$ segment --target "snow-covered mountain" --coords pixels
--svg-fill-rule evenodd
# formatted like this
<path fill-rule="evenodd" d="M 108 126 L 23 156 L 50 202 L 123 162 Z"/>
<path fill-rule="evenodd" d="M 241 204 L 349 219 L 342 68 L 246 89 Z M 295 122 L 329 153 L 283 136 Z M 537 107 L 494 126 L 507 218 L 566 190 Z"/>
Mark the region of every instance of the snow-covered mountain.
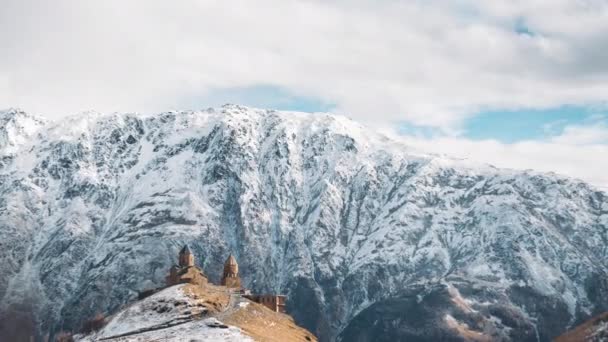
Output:
<path fill-rule="evenodd" d="M 230 252 L 237 256 L 245 285 L 257 291 L 289 294 L 288 309 L 297 321 L 325 341 L 337 339 L 367 341 L 403 335 L 432 340 L 438 330 L 444 339 L 469 337 L 498 340 L 548 340 L 594 314 L 608 310 L 608 195 L 585 183 L 553 174 L 498 169 L 437 156 L 415 154 L 406 147 L 341 116 L 269 111 L 230 105 L 198 112 L 171 112 L 154 115 L 85 113 L 53 124 L 15 110 L 1 112 L 0 118 L 0 222 L 0 294 L 2 311 L 32 312 L 40 334 L 78 328 L 81 321 L 99 312 L 111 312 L 137 295 L 138 291 L 161 284 L 181 245 L 188 242 L 211 280 L 218 281 L 223 261 Z M 430 332 L 423 324 L 441 327 Z"/>

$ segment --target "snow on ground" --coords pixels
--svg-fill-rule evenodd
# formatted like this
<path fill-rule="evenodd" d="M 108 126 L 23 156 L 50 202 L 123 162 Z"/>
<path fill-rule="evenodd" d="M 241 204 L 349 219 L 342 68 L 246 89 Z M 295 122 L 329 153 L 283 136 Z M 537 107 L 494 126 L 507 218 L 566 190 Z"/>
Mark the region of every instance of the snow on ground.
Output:
<path fill-rule="evenodd" d="M 208 341 L 223 341 L 230 342 L 234 341 L 245 342 L 254 341 L 249 337 L 244 335 L 240 329 L 236 327 L 226 326 L 214 318 L 208 318 L 203 320 L 193 321 L 163 329 L 153 330 L 114 338 L 104 339 L 104 341 L 114 342 L 157 341 L 180 342 L 187 341 L 191 342 Z M 77 336 L 76 341 L 83 342 L 96 341 L 103 337 L 97 335 L 84 337 L 80 339 Z"/>
<path fill-rule="evenodd" d="M 214 318 L 210 318 L 202 320 L 193 321 L 168 328 L 149 331 L 126 336 L 108 339 L 103 341 L 115 342 L 156 341 L 179 342 L 187 341 L 191 342 L 214 341 L 237 342 L 235 341 L 244 342 L 254 341 L 249 337 L 244 335 L 240 329 L 236 327 L 226 326 Z M 81 340 L 76 340 L 82 342 L 95 341 L 98 339 L 89 337 Z"/>
<path fill-rule="evenodd" d="M 112 317 L 108 323 L 100 332 L 99 337 L 109 337 L 124 334 L 133 331 L 147 328 L 159 325 L 173 320 L 178 319 L 182 316 L 181 311 L 175 308 L 174 303 L 181 301 L 186 302 L 190 300 L 182 291 L 184 285 L 181 285 L 168 288 L 130 306 Z M 167 306 L 159 307 L 158 305 L 166 302 Z"/>
<path fill-rule="evenodd" d="M 590 337 L 593 338 L 597 338 L 599 339 L 603 337 L 601 336 L 607 336 L 608 334 L 608 321 L 606 322 L 601 322 L 596 328 L 595 326 L 595 330 L 593 333 Z"/>
<path fill-rule="evenodd" d="M 197 319 L 192 316 L 196 301 L 183 293 L 184 284 L 167 288 L 126 308 L 110 318 L 106 326 L 96 333 L 86 336 L 77 336 L 76 341 L 86 342 L 102 340 L 107 341 L 248 341 L 254 341 L 242 333 L 239 328 L 226 325 L 214 318 Z"/>

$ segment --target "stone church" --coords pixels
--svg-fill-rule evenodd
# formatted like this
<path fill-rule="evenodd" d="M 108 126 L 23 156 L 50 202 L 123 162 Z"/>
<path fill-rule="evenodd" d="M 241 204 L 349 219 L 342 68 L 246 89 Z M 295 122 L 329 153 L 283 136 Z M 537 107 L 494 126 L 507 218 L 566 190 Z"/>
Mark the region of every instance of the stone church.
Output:
<path fill-rule="evenodd" d="M 285 306 L 286 296 L 273 294 L 253 294 L 248 290 L 242 287 L 242 283 L 239 274 L 239 267 L 235 257 L 231 253 L 224 264 L 221 285 L 224 286 L 233 293 L 238 294 L 252 301 L 259 303 L 276 312 L 280 312 L 285 313 Z M 179 251 L 178 264 L 171 267 L 169 274 L 166 278 L 166 285 L 169 286 L 186 283 L 190 284 L 203 286 L 209 283 L 201 268 L 195 265 L 195 259 L 190 247 L 186 245 Z"/>
<path fill-rule="evenodd" d="M 174 265 L 170 268 L 170 272 L 166 279 L 167 286 L 185 283 L 188 283 L 198 285 L 203 285 L 208 283 L 207 278 L 199 267 L 194 265 L 194 256 L 188 245 L 185 245 L 179 253 L 178 261 L 178 265 Z"/>

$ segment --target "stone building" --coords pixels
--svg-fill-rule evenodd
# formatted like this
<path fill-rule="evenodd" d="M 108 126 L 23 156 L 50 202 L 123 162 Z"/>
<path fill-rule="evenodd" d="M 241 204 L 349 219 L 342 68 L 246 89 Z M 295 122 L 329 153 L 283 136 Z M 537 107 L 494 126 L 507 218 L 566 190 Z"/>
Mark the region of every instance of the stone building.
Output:
<path fill-rule="evenodd" d="M 185 245 L 182 249 L 179 254 L 179 265 L 185 267 L 189 267 L 194 266 L 194 256 L 190 249 L 188 245 Z"/>
<path fill-rule="evenodd" d="M 231 253 L 224 264 L 224 268 L 222 277 L 221 281 L 221 285 L 231 288 L 236 288 L 241 289 L 241 280 L 238 274 L 238 264 L 236 260 Z"/>
<path fill-rule="evenodd" d="M 261 295 L 253 294 L 248 290 L 242 287 L 241 280 L 239 276 L 239 268 L 235 257 L 231 253 L 224 264 L 221 285 L 233 290 L 237 290 L 245 298 L 265 306 L 271 310 L 282 313 L 286 313 L 285 306 L 286 296 L 282 295 L 270 294 Z M 169 286 L 186 283 L 197 285 L 206 285 L 208 281 L 202 270 L 196 266 L 194 256 L 189 247 L 186 244 L 179 253 L 178 260 L 178 264 L 171 267 L 169 275 L 166 278 L 166 285 Z M 140 293 L 140 299 L 148 296 L 159 290 L 158 288 Z"/>
<path fill-rule="evenodd" d="M 286 296 L 282 295 L 276 295 L 272 294 L 262 295 L 249 294 L 242 296 L 254 302 L 261 304 L 274 311 L 282 313 L 286 313 Z"/>
<path fill-rule="evenodd" d="M 202 285 L 207 284 L 208 281 L 202 270 L 194 264 L 194 256 L 189 247 L 186 244 L 179 253 L 178 264 L 171 267 L 169 275 L 166 278 L 166 282 L 167 286 L 185 283 L 188 283 L 196 285 Z"/>

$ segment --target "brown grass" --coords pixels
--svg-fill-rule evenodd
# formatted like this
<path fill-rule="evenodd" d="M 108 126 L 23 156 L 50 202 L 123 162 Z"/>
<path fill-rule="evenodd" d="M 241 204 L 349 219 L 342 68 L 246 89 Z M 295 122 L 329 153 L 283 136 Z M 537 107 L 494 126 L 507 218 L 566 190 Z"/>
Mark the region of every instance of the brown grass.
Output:
<path fill-rule="evenodd" d="M 72 334 L 68 332 L 63 332 L 58 333 L 56 337 L 55 338 L 55 342 L 74 342 L 74 340 Z"/>
<path fill-rule="evenodd" d="M 290 316 L 272 311 L 264 306 L 250 301 L 247 306 L 240 308 L 223 320 L 225 324 L 236 326 L 242 329 L 248 335 L 257 341 L 264 342 L 306 341 L 317 341 L 316 337 L 308 331 L 296 325 Z"/>
<path fill-rule="evenodd" d="M 590 336 L 593 332 L 595 327 L 601 323 L 608 321 L 608 312 L 596 316 L 582 324 L 578 326 L 574 329 L 567 332 L 554 339 L 554 342 L 581 342 L 590 340 Z"/>
<path fill-rule="evenodd" d="M 84 322 L 83 325 L 81 332 L 87 334 L 88 334 L 95 331 L 99 331 L 100 329 L 104 327 L 107 322 L 104 314 L 98 313 L 92 318 Z"/>
<path fill-rule="evenodd" d="M 459 335 L 468 341 L 483 342 L 490 342 L 491 338 L 483 333 L 470 329 L 466 324 L 459 322 L 451 316 L 447 316 L 445 320 L 448 326 L 453 329 L 457 331 Z"/>
<path fill-rule="evenodd" d="M 226 310 L 230 304 L 231 290 L 223 286 L 218 286 L 210 284 L 200 285 L 195 285 L 189 284 L 184 287 L 184 293 L 201 305 L 205 306 L 208 311 L 207 316 L 214 316 L 224 323 L 230 325 L 238 327 L 247 335 L 260 342 L 317 341 L 316 337 L 306 330 L 296 325 L 292 318 L 288 315 L 275 312 L 260 304 L 249 301 L 244 299 L 248 304 L 244 306 L 238 306 Z"/>
<path fill-rule="evenodd" d="M 184 287 L 184 291 L 186 295 L 194 299 L 199 303 L 200 303 L 209 311 L 209 315 L 213 315 L 222 311 L 229 304 L 230 296 L 228 289 L 222 286 L 217 286 L 209 284 L 203 285 L 193 285 L 189 284 Z"/>
<path fill-rule="evenodd" d="M 448 292 L 450 295 L 451 301 L 465 312 L 469 313 L 474 311 L 465 300 L 461 295 L 457 288 L 454 288 L 456 287 L 450 285 L 448 288 Z"/>

